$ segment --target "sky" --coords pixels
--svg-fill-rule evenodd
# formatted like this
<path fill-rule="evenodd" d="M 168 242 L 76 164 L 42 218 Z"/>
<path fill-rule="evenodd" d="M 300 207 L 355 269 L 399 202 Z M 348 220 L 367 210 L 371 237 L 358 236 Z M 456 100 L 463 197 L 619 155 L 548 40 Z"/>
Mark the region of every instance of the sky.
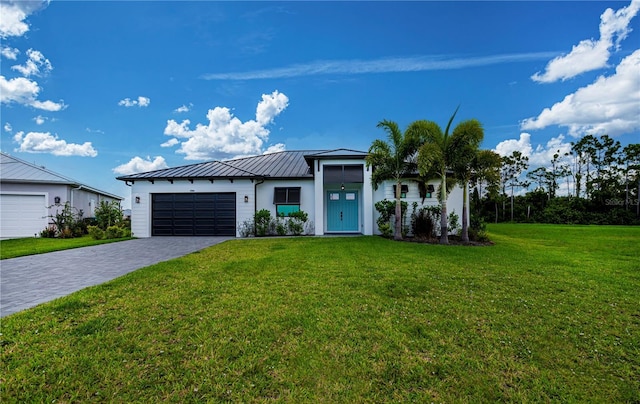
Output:
<path fill-rule="evenodd" d="M 485 130 L 482 147 L 506 155 L 517 149 L 529 157 L 532 168 L 547 165 L 555 151 L 570 151 L 570 144 L 586 134 L 607 134 L 625 145 L 640 141 L 640 1 L 459 1 L 363 2 L 64 1 L 0 1 L 0 150 L 104 191 L 124 197 L 123 207 L 130 207 L 130 188 L 115 178 L 120 175 L 284 150 L 327 149 L 345 148 L 366 151 L 375 139 L 385 139 L 386 133 L 375 125 L 382 120 L 396 121 L 402 130 L 415 120 L 430 119 L 444 127 L 459 105 L 454 125 L 468 119 L 479 119 Z"/>

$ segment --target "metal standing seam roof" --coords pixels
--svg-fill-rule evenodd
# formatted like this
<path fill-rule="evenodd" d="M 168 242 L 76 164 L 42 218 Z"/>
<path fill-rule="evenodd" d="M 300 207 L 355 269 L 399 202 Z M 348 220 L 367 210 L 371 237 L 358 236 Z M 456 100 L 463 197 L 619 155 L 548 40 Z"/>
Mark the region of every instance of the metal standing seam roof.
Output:
<path fill-rule="evenodd" d="M 116 199 L 121 200 L 125 198 L 108 193 L 89 186 L 72 179 L 49 170 L 44 167 L 33 164 L 0 151 L 0 182 L 11 183 L 44 184 L 48 184 L 69 185 L 75 187 L 81 187 L 87 190 Z"/>
<path fill-rule="evenodd" d="M 319 158 L 364 158 L 367 153 L 343 149 L 336 150 L 317 150 L 285 151 L 224 161 L 213 161 L 122 176 L 116 178 L 123 181 L 173 179 L 199 179 L 236 178 L 255 179 L 268 177 L 274 179 L 312 178 L 309 161 Z"/>

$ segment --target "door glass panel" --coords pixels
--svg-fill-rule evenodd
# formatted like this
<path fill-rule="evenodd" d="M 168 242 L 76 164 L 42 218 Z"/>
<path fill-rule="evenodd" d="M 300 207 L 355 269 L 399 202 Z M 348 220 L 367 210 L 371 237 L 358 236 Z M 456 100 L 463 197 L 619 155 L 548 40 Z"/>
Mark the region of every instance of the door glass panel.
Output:
<path fill-rule="evenodd" d="M 330 193 L 330 200 L 339 200 L 340 198 L 340 194 L 338 193 Z"/>
<path fill-rule="evenodd" d="M 346 193 L 346 200 L 354 200 L 356 199 L 355 194 L 356 193 Z"/>

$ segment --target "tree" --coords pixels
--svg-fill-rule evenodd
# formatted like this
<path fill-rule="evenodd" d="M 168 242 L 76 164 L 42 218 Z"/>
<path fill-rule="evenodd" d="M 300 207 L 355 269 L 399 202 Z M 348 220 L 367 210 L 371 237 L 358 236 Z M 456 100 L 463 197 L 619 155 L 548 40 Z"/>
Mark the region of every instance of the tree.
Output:
<path fill-rule="evenodd" d="M 415 137 L 421 139 L 421 145 L 418 151 L 418 167 L 420 175 L 424 178 L 439 177 L 440 183 L 441 221 L 440 225 L 441 231 L 440 244 L 448 244 L 447 207 L 447 196 L 448 188 L 456 181 L 447 181 L 447 177 L 454 168 L 457 159 L 466 160 L 469 147 L 477 136 L 477 127 L 481 127 L 478 121 L 473 120 L 461 122 L 450 135 L 449 130 L 459 108 L 458 106 L 449 120 L 444 133 L 438 124 L 432 121 L 422 120 L 413 122 L 409 128 L 410 132 L 415 133 Z M 476 130 L 469 130 L 469 128 L 476 128 Z"/>
<path fill-rule="evenodd" d="M 486 183 L 487 199 L 489 200 L 493 200 L 496 212 L 495 220 L 497 221 L 498 214 L 497 209 L 498 204 L 497 199 L 499 193 L 500 179 L 500 170 L 502 163 L 502 158 L 496 153 L 490 150 L 480 150 L 476 157 L 474 164 L 474 175 L 472 178 L 472 184 L 478 191 L 478 199 L 482 198 L 483 192 L 482 185 Z"/>
<path fill-rule="evenodd" d="M 467 210 L 469 203 L 468 189 L 472 176 L 475 171 L 479 152 L 479 148 L 484 136 L 484 131 L 480 122 L 474 119 L 462 122 L 456 126 L 451 137 L 462 143 L 457 146 L 459 151 L 456 156 L 452 164 L 455 176 L 462 183 L 463 191 L 462 223 L 461 240 L 464 242 L 469 242 L 468 227 L 469 220 Z"/>
<path fill-rule="evenodd" d="M 380 183 L 386 180 L 392 180 L 396 183 L 395 190 L 395 230 L 394 239 L 398 240 L 402 240 L 402 218 L 401 197 L 402 179 L 414 174 L 416 170 L 415 158 L 418 145 L 418 140 L 413 133 L 408 130 L 403 133 L 394 121 L 383 120 L 377 124 L 377 128 L 381 128 L 387 132 L 388 142 L 376 138 L 370 147 L 366 159 L 367 167 L 373 166 L 372 179 L 372 183 L 375 190 Z"/>
<path fill-rule="evenodd" d="M 505 193 L 505 187 L 508 185 L 511 189 L 510 197 L 511 203 L 511 221 L 514 221 L 514 189 L 517 187 L 527 187 L 529 183 L 521 179 L 521 174 L 528 169 L 528 157 L 523 155 L 520 151 L 513 151 L 511 155 L 503 157 L 503 167 L 502 171 L 503 175 L 503 193 Z"/>
<path fill-rule="evenodd" d="M 636 216 L 640 217 L 640 144 L 628 144 L 623 150 L 623 159 L 625 162 L 625 205 L 627 209 L 631 201 L 629 184 L 633 181 L 634 176 L 637 184 L 637 193 L 635 201 L 636 209 Z"/>

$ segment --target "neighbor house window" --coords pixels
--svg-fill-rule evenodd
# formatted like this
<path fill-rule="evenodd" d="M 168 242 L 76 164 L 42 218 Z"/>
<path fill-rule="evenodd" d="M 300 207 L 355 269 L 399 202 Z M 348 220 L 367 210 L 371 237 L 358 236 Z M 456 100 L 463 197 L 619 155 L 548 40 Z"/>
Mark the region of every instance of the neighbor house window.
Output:
<path fill-rule="evenodd" d="M 291 213 L 300 211 L 300 201 L 301 187 L 276 187 L 274 190 L 274 203 L 276 206 L 276 214 L 279 216 L 289 216 Z"/>
<path fill-rule="evenodd" d="M 401 185 L 401 198 L 405 198 L 407 197 L 408 189 L 408 185 Z M 393 187 L 393 194 L 394 198 L 396 197 L 396 193 L 397 187 L 395 184 Z"/>

